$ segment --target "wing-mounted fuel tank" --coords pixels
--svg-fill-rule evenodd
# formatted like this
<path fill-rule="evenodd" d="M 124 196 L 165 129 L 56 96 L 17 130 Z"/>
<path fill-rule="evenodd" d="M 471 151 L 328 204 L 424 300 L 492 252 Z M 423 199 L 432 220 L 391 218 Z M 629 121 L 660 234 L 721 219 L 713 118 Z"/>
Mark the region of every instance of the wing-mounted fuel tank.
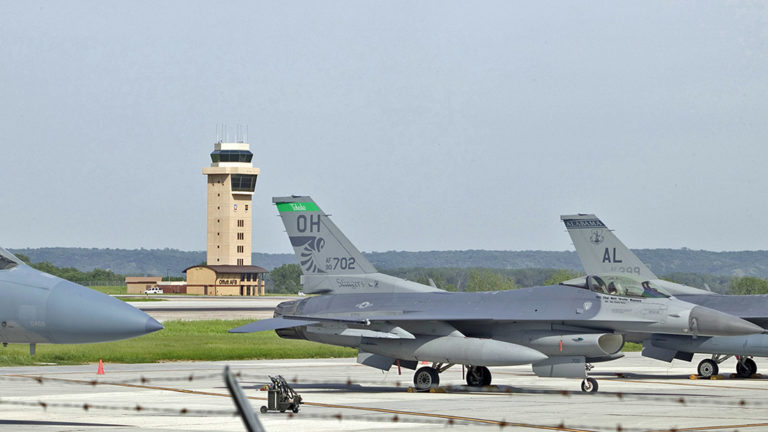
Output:
<path fill-rule="evenodd" d="M 546 355 L 534 349 L 512 343 L 489 339 L 483 339 L 470 337 L 452 336 L 433 337 L 429 336 L 418 336 L 414 339 L 375 339 L 363 338 L 360 347 L 363 351 L 391 358 L 441 363 L 494 366 L 528 364 L 537 362 L 547 359 Z"/>

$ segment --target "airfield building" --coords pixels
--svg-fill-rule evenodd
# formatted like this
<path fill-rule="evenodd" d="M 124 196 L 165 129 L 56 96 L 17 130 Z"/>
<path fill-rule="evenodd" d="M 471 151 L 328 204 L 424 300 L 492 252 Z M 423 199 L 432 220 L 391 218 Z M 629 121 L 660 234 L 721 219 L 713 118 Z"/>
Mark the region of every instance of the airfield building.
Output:
<path fill-rule="evenodd" d="M 212 162 L 210 167 L 203 168 L 203 174 L 207 176 L 207 264 L 213 266 L 224 265 L 251 266 L 252 210 L 252 197 L 260 170 L 252 165 L 253 154 L 250 150 L 248 144 L 243 142 L 227 143 L 219 141 L 215 144 L 214 151 L 210 154 Z"/>
<path fill-rule="evenodd" d="M 256 296 L 265 294 L 265 286 L 264 275 L 268 272 L 263 267 L 249 265 L 245 266 L 229 265 L 201 265 L 188 268 L 184 271 L 187 275 L 186 294 L 221 296 Z"/>

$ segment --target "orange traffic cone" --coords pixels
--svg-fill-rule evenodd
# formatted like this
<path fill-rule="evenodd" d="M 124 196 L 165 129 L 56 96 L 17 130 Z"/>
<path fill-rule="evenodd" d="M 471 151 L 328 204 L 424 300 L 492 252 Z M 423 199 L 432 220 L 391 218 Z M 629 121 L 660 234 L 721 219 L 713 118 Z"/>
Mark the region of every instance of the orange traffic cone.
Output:
<path fill-rule="evenodd" d="M 103 375 L 105 374 L 104 370 L 103 363 L 102 359 L 99 359 L 97 374 L 98 375 Z"/>

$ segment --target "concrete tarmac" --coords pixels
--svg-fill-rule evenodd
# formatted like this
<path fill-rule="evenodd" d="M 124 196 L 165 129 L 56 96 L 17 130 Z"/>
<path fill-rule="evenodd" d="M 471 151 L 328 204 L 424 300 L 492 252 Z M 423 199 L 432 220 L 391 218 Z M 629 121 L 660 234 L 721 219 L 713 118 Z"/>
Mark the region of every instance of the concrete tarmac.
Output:
<path fill-rule="evenodd" d="M 0 368 L 0 430 L 25 431 L 243 431 L 221 376 L 225 363 L 241 374 L 240 382 L 255 409 L 266 403 L 267 392 L 258 390 L 268 382 L 267 375 L 281 374 L 294 384 L 306 403 L 297 414 L 273 412 L 258 415 L 267 431 L 404 430 L 464 430 L 657 431 L 768 431 L 768 380 L 763 378 L 741 379 L 728 377 L 736 365 L 732 359 L 721 364 L 722 380 L 694 380 L 689 378 L 701 356 L 691 363 L 677 362 L 669 364 L 640 357 L 639 353 L 629 353 L 626 358 L 596 365 L 591 375 L 599 380 L 599 393 L 585 394 L 579 390 L 580 380 L 535 377 L 528 366 L 490 368 L 495 386 L 482 393 L 464 388 L 460 365 L 441 374 L 441 393 L 411 393 L 412 370 L 399 375 L 396 366 L 386 373 L 356 364 L 354 359 L 209 362 L 182 362 L 132 365 L 105 364 L 106 375 L 96 375 L 97 365 Z"/>

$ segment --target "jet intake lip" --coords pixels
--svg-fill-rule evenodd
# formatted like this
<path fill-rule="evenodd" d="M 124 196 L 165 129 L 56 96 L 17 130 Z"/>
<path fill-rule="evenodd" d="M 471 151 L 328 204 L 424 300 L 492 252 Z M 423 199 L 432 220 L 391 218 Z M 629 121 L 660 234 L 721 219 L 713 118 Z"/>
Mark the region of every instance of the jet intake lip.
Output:
<path fill-rule="evenodd" d="M 692 334 L 704 336 L 739 336 L 764 333 L 766 329 L 736 316 L 702 306 L 696 306 L 691 309 L 689 316 L 689 328 Z"/>

